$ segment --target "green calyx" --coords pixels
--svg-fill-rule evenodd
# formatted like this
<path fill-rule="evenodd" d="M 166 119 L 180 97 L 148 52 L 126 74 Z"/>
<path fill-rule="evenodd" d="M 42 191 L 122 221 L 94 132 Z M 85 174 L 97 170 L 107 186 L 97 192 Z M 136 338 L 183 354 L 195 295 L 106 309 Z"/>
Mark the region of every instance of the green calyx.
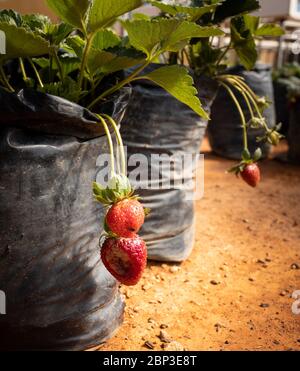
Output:
<path fill-rule="evenodd" d="M 96 182 L 93 183 L 93 193 L 96 200 L 97 201 L 107 206 L 112 205 L 125 199 L 136 199 L 139 197 L 134 194 L 134 190 L 131 186 L 129 179 L 123 175 L 119 175 L 115 174 L 110 180 L 106 188 Z"/>
<path fill-rule="evenodd" d="M 248 149 L 244 150 L 242 154 L 242 159 L 240 163 L 234 166 L 228 170 L 228 173 L 233 173 L 237 175 L 237 176 L 244 171 L 245 167 L 249 165 L 257 162 L 261 159 L 262 155 L 262 150 L 259 148 L 258 147 L 252 156 Z"/>

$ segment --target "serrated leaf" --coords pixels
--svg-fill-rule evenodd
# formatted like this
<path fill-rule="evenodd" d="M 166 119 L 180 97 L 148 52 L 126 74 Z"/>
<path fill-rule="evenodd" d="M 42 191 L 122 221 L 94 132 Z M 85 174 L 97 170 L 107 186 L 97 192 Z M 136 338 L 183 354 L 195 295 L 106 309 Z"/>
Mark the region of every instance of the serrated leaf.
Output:
<path fill-rule="evenodd" d="M 87 65 L 90 75 L 94 76 L 96 73 L 107 74 L 115 72 L 132 67 L 140 63 L 145 60 L 144 56 L 136 51 L 132 49 L 122 48 L 117 48 L 113 49 L 110 49 L 106 51 L 101 50 L 91 49 L 88 57 L 88 61 Z"/>
<path fill-rule="evenodd" d="M 59 17 L 65 22 L 70 24 L 84 31 L 84 26 L 85 16 L 90 4 L 90 0 L 46 0 L 49 7 L 53 10 L 55 14 Z"/>
<path fill-rule="evenodd" d="M 33 31 L 35 31 L 44 32 L 47 25 L 51 24 L 51 20 L 46 16 L 38 14 L 29 14 L 27 15 L 23 15 L 23 19 L 22 22 L 23 26 L 25 26 L 29 28 Z"/>
<path fill-rule="evenodd" d="M 38 56 L 49 53 L 49 43 L 41 37 L 26 29 L 11 24 L 0 22 L 0 30 L 3 31 L 6 37 L 6 54 L 0 56 L 0 60 L 12 59 L 20 57 L 33 57 Z"/>
<path fill-rule="evenodd" d="M 80 58 L 82 58 L 85 42 L 80 36 L 76 35 L 75 36 L 71 36 L 66 39 L 65 44 L 70 48 L 68 51 L 69 53 L 72 49 L 72 53 Z"/>
<path fill-rule="evenodd" d="M 241 64 L 247 69 L 249 70 L 253 68 L 257 60 L 258 55 L 257 52 L 255 41 L 252 34 L 247 25 L 247 17 L 236 17 L 232 19 L 231 24 L 231 41 L 234 48 L 240 59 Z"/>
<path fill-rule="evenodd" d="M 61 97 L 73 102 L 77 102 L 80 96 L 81 91 L 80 90 L 77 83 L 72 79 L 69 77 L 67 77 L 62 81 L 47 84 L 45 84 L 44 87 L 39 87 L 38 90 L 44 93 L 49 94 L 56 96 Z"/>
<path fill-rule="evenodd" d="M 23 22 L 22 20 L 22 16 L 18 13 L 15 11 L 11 9 L 5 9 L 0 11 L 0 22 L 5 22 L 14 25 L 21 27 Z"/>
<path fill-rule="evenodd" d="M 179 50 L 183 47 L 182 43 L 186 43 L 192 38 L 197 37 L 197 38 L 223 35 L 223 32 L 213 27 L 202 27 L 192 22 L 175 19 L 157 18 L 151 21 L 142 20 L 130 21 L 122 22 L 128 33 L 128 35 L 131 45 L 137 49 L 142 51 L 150 57 L 156 52 L 173 51 L 175 52 Z"/>
<path fill-rule="evenodd" d="M 244 0 L 240 1 L 234 0 L 225 0 L 216 10 L 214 18 L 214 22 L 216 23 L 220 23 L 226 19 L 238 15 L 245 13 L 248 13 L 259 9 L 260 5 L 258 0 Z"/>
<path fill-rule="evenodd" d="M 188 70 L 184 67 L 176 65 L 172 66 L 168 66 L 162 67 L 144 76 L 139 77 L 142 79 L 147 79 L 155 83 L 164 89 L 170 94 L 180 101 L 188 106 L 199 115 L 206 119 L 209 119 L 209 117 L 202 107 L 201 103 L 197 95 L 198 94 L 197 90 L 194 86 L 192 77 L 189 75 Z"/>
<path fill-rule="evenodd" d="M 110 30 L 105 29 L 97 32 L 93 40 L 93 46 L 95 49 L 104 50 L 109 48 L 113 48 L 121 43 L 121 41 L 120 37 Z"/>
<path fill-rule="evenodd" d="M 94 32 L 109 25 L 119 17 L 141 6 L 143 2 L 140 0 L 94 0 L 91 5 L 89 13 L 88 22 L 88 29 L 90 32 Z"/>
<path fill-rule="evenodd" d="M 259 36 L 257 37 L 264 36 L 277 37 L 281 36 L 285 34 L 285 32 L 279 25 L 275 24 L 264 24 L 255 31 L 255 36 Z"/>
<path fill-rule="evenodd" d="M 220 4 L 207 5 L 200 7 L 189 7 L 178 5 L 172 5 L 163 3 L 156 1 L 151 1 L 151 5 L 152 5 L 158 8 L 165 13 L 170 15 L 177 16 L 179 15 L 184 16 L 189 20 L 194 22 L 198 20 L 205 14 L 213 12 L 217 7 Z"/>

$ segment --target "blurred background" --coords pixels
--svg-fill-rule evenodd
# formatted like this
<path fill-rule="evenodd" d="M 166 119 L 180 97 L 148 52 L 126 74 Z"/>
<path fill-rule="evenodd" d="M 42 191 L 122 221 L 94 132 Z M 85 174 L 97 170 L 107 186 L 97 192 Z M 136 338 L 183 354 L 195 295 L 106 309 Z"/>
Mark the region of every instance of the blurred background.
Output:
<path fill-rule="evenodd" d="M 265 40 L 258 44 L 260 55 L 259 61 L 271 64 L 275 67 L 281 67 L 284 63 L 291 62 L 298 62 L 300 51 L 300 0 L 260 0 L 261 8 L 257 15 L 261 16 L 265 22 L 275 21 L 282 25 L 286 31 L 286 35 L 282 37 L 279 41 L 274 39 Z M 55 19 L 55 17 L 48 8 L 43 0 L 33 0 L 29 1 L 23 0 L 0 0 L 0 9 L 7 8 L 12 8 L 24 14 L 29 13 L 39 13 L 47 15 L 53 19 Z M 152 7 L 146 5 L 144 8 L 139 10 L 139 12 L 153 14 L 156 10 Z M 184 0 L 177 0 L 177 3 L 188 3 Z M 226 44 L 227 40 L 222 38 L 221 42 Z"/>

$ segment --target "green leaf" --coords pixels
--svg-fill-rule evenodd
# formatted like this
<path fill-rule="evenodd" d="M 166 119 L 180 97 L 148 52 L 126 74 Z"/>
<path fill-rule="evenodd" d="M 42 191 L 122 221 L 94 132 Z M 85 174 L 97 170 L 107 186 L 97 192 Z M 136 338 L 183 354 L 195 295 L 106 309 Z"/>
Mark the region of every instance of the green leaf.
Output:
<path fill-rule="evenodd" d="M 185 67 L 175 65 L 173 66 L 168 66 L 162 67 L 144 76 L 139 77 L 139 79 L 147 79 L 155 83 L 164 89 L 170 94 L 180 101 L 188 106 L 199 115 L 206 119 L 209 119 L 209 117 L 202 107 L 201 103 L 197 95 L 198 94 L 197 90 L 193 85 L 193 80 L 188 71 Z"/>
<path fill-rule="evenodd" d="M 45 84 L 43 88 L 41 87 L 38 88 L 39 91 L 45 93 L 64 98 L 68 100 L 73 102 L 77 102 L 80 96 L 81 91 L 80 90 L 77 83 L 72 79 L 70 77 L 66 77 L 64 81 L 61 81 L 53 83 Z"/>
<path fill-rule="evenodd" d="M 137 49 L 143 51 L 149 58 L 156 54 L 166 51 L 178 51 L 183 48 L 185 44 L 192 38 L 197 37 L 197 38 L 223 35 L 223 32 L 213 27 L 202 27 L 192 22 L 174 19 L 157 18 L 151 21 L 142 20 L 130 21 L 122 22 L 128 33 L 128 35 L 131 45 Z"/>
<path fill-rule="evenodd" d="M 177 5 L 172 5 L 166 4 L 156 1 L 151 1 L 151 5 L 152 5 L 158 8 L 165 13 L 175 16 L 179 15 L 186 16 L 187 19 L 191 21 L 196 21 L 200 19 L 204 14 L 211 13 L 216 9 L 219 4 L 208 5 L 200 7 L 189 7 Z"/>
<path fill-rule="evenodd" d="M 93 47 L 96 49 L 103 50 L 114 47 L 120 44 L 121 40 L 119 36 L 118 36 L 112 31 L 105 29 L 97 32 L 96 35 L 93 40 Z"/>
<path fill-rule="evenodd" d="M 80 58 L 82 58 L 84 46 L 85 46 L 85 42 L 80 36 L 76 35 L 75 36 L 71 36 L 67 38 L 65 43 L 70 49 L 66 51 L 71 52 L 75 55 Z"/>
<path fill-rule="evenodd" d="M 244 17 L 234 17 L 231 22 L 231 41 L 234 48 L 240 59 L 240 61 L 245 68 L 249 70 L 253 68 L 257 60 L 258 55 L 257 52 L 255 41 L 251 32 L 248 27 Z"/>
<path fill-rule="evenodd" d="M 62 69 L 62 72 L 64 77 L 80 68 L 80 60 L 76 57 L 64 56 L 60 56 L 59 58 Z M 32 58 L 33 62 L 43 69 L 45 69 L 50 67 L 50 62 L 49 58 Z M 52 68 L 54 71 L 58 71 L 59 69 L 55 59 L 52 62 Z"/>
<path fill-rule="evenodd" d="M 33 57 L 38 56 L 49 53 L 49 43 L 41 37 L 26 29 L 11 24 L 0 22 L 0 30 L 3 31 L 6 37 L 6 54 L 0 56 L 0 60 L 12 59 L 20 57 Z"/>
<path fill-rule="evenodd" d="M 215 23 L 220 23 L 226 19 L 227 18 L 228 18 L 257 10 L 261 7 L 258 0 L 225 0 L 216 10 L 214 20 Z"/>
<path fill-rule="evenodd" d="M 117 48 L 113 49 L 110 49 L 107 51 L 92 49 L 91 50 L 88 57 L 88 61 L 87 65 L 89 73 L 93 77 L 96 73 L 107 74 L 115 72 L 132 67 L 139 64 L 145 60 L 145 56 L 133 49 L 121 48 Z"/>
<path fill-rule="evenodd" d="M 14 25 L 18 26 L 22 26 L 22 17 L 20 14 L 13 10 L 9 9 L 5 9 L 0 11 L 0 22 L 5 22 Z"/>
<path fill-rule="evenodd" d="M 55 14 L 59 17 L 65 22 L 70 24 L 84 31 L 85 16 L 90 4 L 90 0 L 46 0 L 49 7 L 53 10 Z"/>
<path fill-rule="evenodd" d="M 113 22 L 119 17 L 141 6 L 142 4 L 142 0 L 94 0 L 91 5 L 89 13 L 88 22 L 88 28 L 89 32 L 95 32 L 98 30 L 107 26 Z"/>
<path fill-rule="evenodd" d="M 275 24 L 264 24 L 256 30 L 255 35 L 256 36 L 264 36 L 277 37 L 281 36 L 285 34 L 285 32 L 279 25 Z"/>
<path fill-rule="evenodd" d="M 27 27 L 33 31 L 37 31 L 43 33 L 44 33 L 46 27 L 51 24 L 51 20 L 46 16 L 38 14 L 31 14 L 27 15 L 23 15 L 23 20 L 22 25 Z"/>

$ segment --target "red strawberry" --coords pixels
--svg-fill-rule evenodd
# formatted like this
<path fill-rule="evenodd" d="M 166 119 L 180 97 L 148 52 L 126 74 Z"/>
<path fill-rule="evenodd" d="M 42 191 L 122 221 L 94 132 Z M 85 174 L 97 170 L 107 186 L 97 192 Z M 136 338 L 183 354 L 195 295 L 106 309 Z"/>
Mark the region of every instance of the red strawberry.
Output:
<path fill-rule="evenodd" d="M 126 199 L 118 202 L 110 208 L 107 214 L 106 219 L 106 223 L 108 227 L 112 232 L 118 236 L 126 238 L 134 238 L 136 234 L 140 229 L 144 222 L 145 218 L 145 212 L 143 207 L 139 201 L 135 199 Z"/>
<path fill-rule="evenodd" d="M 131 239 L 127 238 L 107 238 L 104 243 L 101 250 L 101 258 L 107 270 L 119 281 L 123 284 L 129 286 L 136 285 L 141 278 L 147 263 L 147 249 L 144 241 L 139 237 L 137 236 Z"/>
<path fill-rule="evenodd" d="M 246 183 L 252 187 L 256 187 L 260 181 L 261 179 L 261 175 L 260 170 L 257 164 L 256 163 L 252 163 L 245 166 L 245 167 L 241 173 L 241 175 L 243 179 Z"/>

